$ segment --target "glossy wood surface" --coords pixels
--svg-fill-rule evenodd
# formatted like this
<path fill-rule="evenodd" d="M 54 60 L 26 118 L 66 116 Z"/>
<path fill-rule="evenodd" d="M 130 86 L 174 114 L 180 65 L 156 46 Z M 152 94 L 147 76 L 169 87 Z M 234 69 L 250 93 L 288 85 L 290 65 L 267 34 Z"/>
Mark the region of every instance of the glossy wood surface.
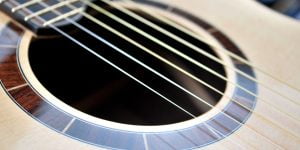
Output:
<path fill-rule="evenodd" d="M 300 54 L 298 50 L 300 47 L 299 38 L 300 29 L 299 22 L 286 18 L 267 9 L 251 1 L 247 1 L 233 0 L 229 2 L 225 0 L 213 1 L 203 1 L 191 0 L 189 4 L 181 0 L 172 2 L 179 7 L 188 10 L 211 23 L 231 38 L 243 51 L 251 61 L 251 62 L 279 78 L 300 89 L 300 82 L 299 78 L 300 72 L 300 63 L 298 58 Z M 299 136 L 300 134 L 299 123 L 293 120 L 258 100 L 255 112 L 262 114 L 270 119 L 273 123 L 254 114 L 250 118 L 246 123 L 247 127 L 243 127 L 228 137 L 214 144 L 205 147 L 211 149 L 221 148 L 222 149 L 239 149 L 241 144 L 241 146 L 249 149 L 274 149 L 278 148 L 274 143 L 287 149 L 298 149 L 300 142 Z M 96 147 L 80 142 L 59 134 L 37 122 L 26 114 L 11 100 L 3 89 L 0 95 L 2 108 L 0 112 L 1 119 L 0 130 L 0 145 L 5 149 L 96 149 Z M 258 92 L 260 96 L 281 108 L 293 116 L 299 119 L 299 107 L 288 101 L 283 99 L 267 90 L 262 87 L 260 87 Z M 272 80 L 257 72 L 259 81 L 269 85 L 296 100 L 300 98 L 297 92 Z M 15 75 L 17 66 L 11 66 L 12 70 L 1 70 L 1 73 L 12 74 L 16 79 L 4 82 L 8 83 L 6 89 L 9 89 L 25 83 Z M 1 40 L 1 53 L 7 53 L 12 52 L 17 43 L 13 40 L 5 40 Z M 11 89 L 11 93 L 14 97 L 30 95 L 30 91 L 25 86 L 17 89 Z M 26 31 L 20 46 L 27 45 L 28 40 L 32 35 Z M 9 21 L 7 17 L 0 15 L 1 21 L 3 25 Z M 28 101 L 28 107 L 33 107 L 37 104 L 32 104 Z M 7 59 L 14 59 L 14 54 L 13 56 Z M 8 41 L 13 41 L 10 43 L 4 43 Z"/>

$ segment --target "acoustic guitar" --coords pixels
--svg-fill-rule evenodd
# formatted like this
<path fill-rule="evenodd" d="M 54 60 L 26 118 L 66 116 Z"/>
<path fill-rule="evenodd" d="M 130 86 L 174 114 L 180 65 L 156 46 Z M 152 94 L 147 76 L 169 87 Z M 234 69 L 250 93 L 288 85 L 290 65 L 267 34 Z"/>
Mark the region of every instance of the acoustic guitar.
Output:
<path fill-rule="evenodd" d="M 128 0 L 0 0 L 0 77 L 1 81 L 0 106 L 0 147 L 4 150 L 21 149 L 36 150 L 45 149 L 54 150 L 70 149 L 74 150 L 93 149 L 129 149 L 144 150 L 195 149 L 300 149 L 300 25 L 297 21 L 279 14 L 252 0 L 168 0 L 163 1 L 147 0 L 132 1 Z"/>

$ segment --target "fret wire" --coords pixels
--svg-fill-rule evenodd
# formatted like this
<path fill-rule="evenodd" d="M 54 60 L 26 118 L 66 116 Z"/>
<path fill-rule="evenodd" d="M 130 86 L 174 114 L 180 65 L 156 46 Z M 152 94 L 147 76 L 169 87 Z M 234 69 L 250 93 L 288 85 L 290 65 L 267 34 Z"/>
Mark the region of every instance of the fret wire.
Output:
<path fill-rule="evenodd" d="M 114 46 L 111 48 L 113 48 L 117 51 L 133 61 L 134 61 L 150 71 L 154 73 L 163 79 L 167 81 L 188 94 L 192 96 L 203 103 L 212 108 L 216 108 L 217 109 L 223 114 L 227 117 L 240 125 L 243 125 L 243 124 L 217 107 L 212 106 L 212 105 L 201 98 L 197 96 L 193 93 L 187 90 L 183 87 L 179 85 L 173 81 L 169 79 L 155 70 L 145 64 L 137 59 L 128 54 L 120 49 L 116 47 L 110 43 L 106 41 L 105 44 L 108 44 L 108 46 Z M 86 32 L 103 42 L 101 39 L 103 39 L 102 38 L 92 32 L 79 24 L 68 18 L 66 18 L 67 20 L 75 25 L 81 29 Z M 244 125 L 247 127 L 256 133 L 260 135 L 270 142 L 271 143 L 279 148 L 281 148 L 281 146 L 280 146 L 265 136 L 259 133 L 251 127 Z M 55 26 L 54 27 L 57 29 Z"/>
<path fill-rule="evenodd" d="M 85 10 L 83 9 L 85 8 L 79 8 L 75 9 L 67 13 L 61 15 L 57 17 L 47 21 L 43 23 L 43 26 L 47 26 L 48 25 L 59 21 L 71 16 L 79 13 Z"/>
<path fill-rule="evenodd" d="M 112 14 L 96 5 L 85 0 L 81 0 L 92 8 L 99 11 L 101 13 L 102 13 L 111 18 L 114 19 L 120 23 L 133 30 L 142 35 L 155 42 L 169 50 L 174 53 L 182 57 L 192 63 L 200 67 L 214 75 L 227 82 L 228 83 L 233 85 L 254 97 L 263 101 L 270 106 L 285 114 L 288 117 L 293 120 L 298 121 L 299 121 L 299 118 L 297 118 L 289 114 L 282 110 L 277 106 L 263 98 L 243 87 L 238 84 L 236 84 L 224 76 L 220 74 L 212 69 L 193 59 L 177 50 L 165 43 L 152 36 L 145 32 L 140 29 L 137 28 L 129 23 L 118 17 Z"/>
<path fill-rule="evenodd" d="M 43 0 L 32 0 L 27 2 L 26 2 L 15 7 L 10 10 L 13 12 L 14 12 L 20 9 L 22 9 L 35 4 Z"/>
<path fill-rule="evenodd" d="M 39 16 L 46 13 L 50 12 L 58 8 L 65 6 L 67 4 L 72 3 L 77 1 L 79 0 L 66 0 L 68 1 L 63 1 L 54 5 L 48 7 L 44 9 L 41 9 L 41 10 L 29 15 L 24 18 L 25 22 L 26 21 L 37 16 Z"/>
<path fill-rule="evenodd" d="M 23 4 L 16 3 L 18 4 L 16 4 L 14 0 L 4 0 L 1 2 L 7 2 L 5 3 L 8 7 L 13 8 L 14 8 L 15 5 L 16 7 Z M 39 25 L 37 26 L 41 26 L 41 22 L 40 24 L 36 19 L 34 19 L 30 21 L 34 22 L 32 23 Z M 25 11 L 20 11 L 19 13 L 18 11 L 19 15 L 26 16 L 27 14 L 23 12 Z M 25 6 L 24 10 L 26 8 L 27 9 Z M 29 14 L 32 13 L 31 11 Z M 29 0 L 28 2 L 30 2 Z M 14 13 L 13 11 L 12 13 Z"/>

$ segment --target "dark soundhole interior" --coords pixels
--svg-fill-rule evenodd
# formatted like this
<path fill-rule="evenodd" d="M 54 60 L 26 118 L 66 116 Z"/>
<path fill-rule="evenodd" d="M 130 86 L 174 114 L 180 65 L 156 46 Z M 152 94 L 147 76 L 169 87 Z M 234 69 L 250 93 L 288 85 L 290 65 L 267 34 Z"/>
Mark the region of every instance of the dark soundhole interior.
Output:
<path fill-rule="evenodd" d="M 42 84 L 54 95 L 67 104 L 81 111 L 96 117 L 116 122 L 137 125 L 161 125 L 174 123 L 192 119 L 192 117 L 143 86 L 68 39 L 63 36 L 52 38 L 37 38 L 33 40 L 30 46 L 29 55 L 30 63 L 34 73 Z M 121 68 L 183 108 L 195 115 L 198 116 L 208 111 L 210 107 L 141 66 L 126 57 L 92 36 L 70 24 L 66 32 L 82 43 Z M 89 20 L 83 18 L 78 23 L 149 66 L 162 74 L 213 105 L 218 102 L 221 96 L 180 72 L 162 62 L 140 49 L 101 27 Z M 111 27 L 130 37 L 135 41 L 148 48 L 201 79 L 221 91 L 225 91 L 225 82 L 217 77 L 176 55 L 161 46 L 103 15 L 92 11 L 91 14 Z M 181 52 L 211 68 L 221 74 L 225 75 L 223 67 L 215 62 L 157 31 L 118 11 L 107 7 L 103 7 L 132 24 L 162 41 L 169 44 Z M 213 51 L 205 44 L 139 11 L 135 11 L 140 15 L 171 32 L 192 43 L 212 54 L 215 55 Z M 71 32 L 70 27 L 74 29 Z"/>

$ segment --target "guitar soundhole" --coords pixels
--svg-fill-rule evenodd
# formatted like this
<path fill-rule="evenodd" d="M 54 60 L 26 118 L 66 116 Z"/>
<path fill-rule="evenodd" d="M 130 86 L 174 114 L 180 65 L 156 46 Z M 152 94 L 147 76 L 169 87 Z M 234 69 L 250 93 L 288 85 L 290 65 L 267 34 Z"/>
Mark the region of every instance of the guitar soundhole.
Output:
<path fill-rule="evenodd" d="M 73 42 L 63 37 L 51 38 L 40 38 L 34 39 L 31 43 L 29 51 L 29 57 L 31 66 L 34 73 L 38 79 L 47 90 L 67 104 L 83 112 L 102 119 L 121 123 L 139 125 L 162 125 L 180 122 L 193 118 L 164 99 L 101 60 Z M 74 28 L 70 35 L 127 72 L 136 78 L 194 115 L 199 116 L 211 109 L 210 107 L 191 96 L 123 55 L 71 24 L 70 26 Z M 182 73 L 159 60 L 114 34 L 100 27 L 91 21 L 84 18 L 77 22 L 114 45 L 162 74 L 213 105 L 217 104 L 221 97 L 220 95 Z M 94 16 L 115 29 L 168 60 L 221 91 L 224 92 L 226 84 L 224 81 L 201 68 L 191 63 L 141 35 L 131 30 L 101 14 L 92 11 Z M 223 75 L 226 76 L 223 66 L 198 53 L 165 35 L 111 8 L 110 11 L 139 28 L 175 48 L 181 52 Z M 172 27 L 152 18 L 145 14 L 138 12 L 142 16 L 169 31 L 190 42 L 209 53 L 216 56 L 213 50 L 205 44 Z"/>

